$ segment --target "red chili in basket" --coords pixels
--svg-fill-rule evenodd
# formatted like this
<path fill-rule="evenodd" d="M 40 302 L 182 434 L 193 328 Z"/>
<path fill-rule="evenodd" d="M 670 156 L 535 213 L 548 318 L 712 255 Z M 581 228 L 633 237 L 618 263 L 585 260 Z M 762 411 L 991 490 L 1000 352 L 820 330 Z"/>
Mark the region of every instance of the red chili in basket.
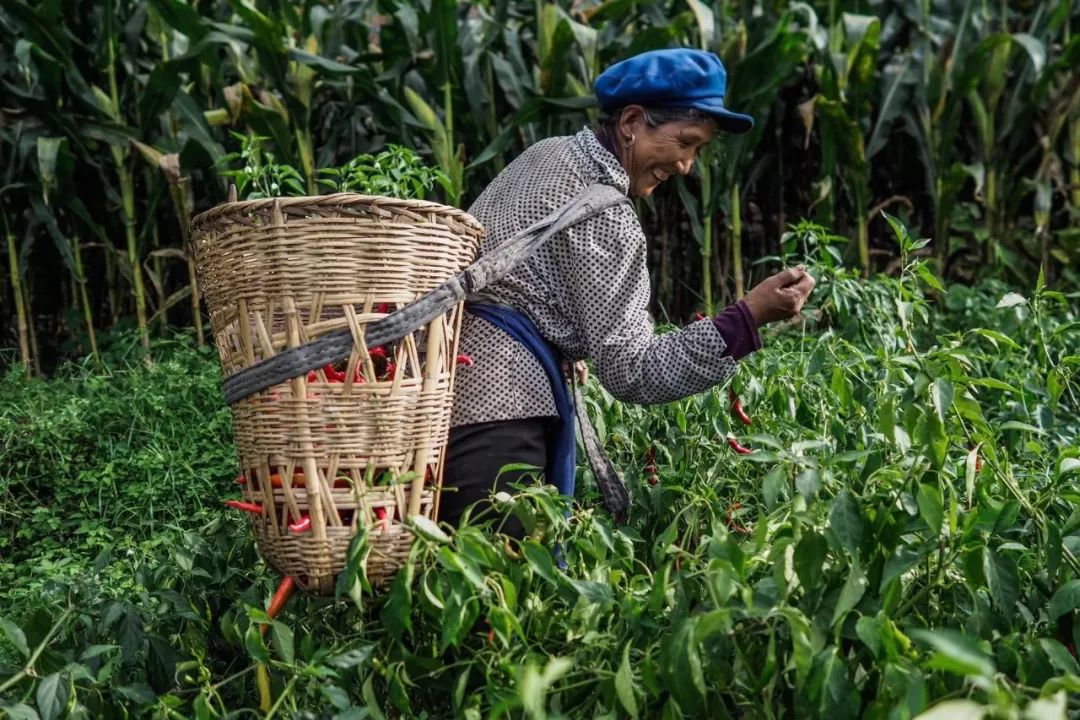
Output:
<path fill-rule="evenodd" d="M 730 447 L 737 453 L 742 455 L 751 454 L 753 451 L 750 449 L 741 445 L 736 438 L 732 437 L 728 437 L 727 441 Z"/>
<path fill-rule="evenodd" d="M 729 396 L 731 403 L 731 409 L 733 413 L 743 424 L 748 426 L 752 424 L 752 420 L 745 411 L 738 396 L 732 388 L 729 388 Z"/>
<path fill-rule="evenodd" d="M 302 533 L 310 530 L 312 524 L 310 516 L 304 515 L 297 521 L 288 526 L 290 532 L 297 533 Z"/>
<path fill-rule="evenodd" d="M 364 384 L 366 381 L 363 375 L 362 365 L 358 363 L 354 371 L 354 375 L 353 382 L 356 384 Z"/>
<path fill-rule="evenodd" d="M 251 513 L 261 514 L 263 510 L 262 505 L 255 503 L 233 500 L 229 500 L 225 502 L 227 507 Z"/>
<path fill-rule="evenodd" d="M 470 367 L 474 364 L 470 355 L 464 354 L 459 354 L 456 359 L 456 364 Z"/>

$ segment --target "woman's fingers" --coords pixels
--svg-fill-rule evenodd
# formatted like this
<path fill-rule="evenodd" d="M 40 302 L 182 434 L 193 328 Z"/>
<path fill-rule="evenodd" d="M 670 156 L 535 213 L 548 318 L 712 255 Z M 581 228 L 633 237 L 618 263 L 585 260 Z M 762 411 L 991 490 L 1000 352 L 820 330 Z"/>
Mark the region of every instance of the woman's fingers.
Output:
<path fill-rule="evenodd" d="M 578 378 L 580 384 L 587 384 L 589 373 L 587 364 L 583 361 L 577 361 L 576 367 Z"/>

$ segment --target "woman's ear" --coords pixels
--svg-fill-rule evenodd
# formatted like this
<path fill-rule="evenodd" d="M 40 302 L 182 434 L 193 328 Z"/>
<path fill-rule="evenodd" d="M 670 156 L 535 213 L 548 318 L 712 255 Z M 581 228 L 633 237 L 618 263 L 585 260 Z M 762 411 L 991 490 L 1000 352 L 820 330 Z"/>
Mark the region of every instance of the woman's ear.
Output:
<path fill-rule="evenodd" d="M 644 108 L 639 105 L 629 105 L 622 110 L 617 126 L 617 140 L 621 145 L 626 146 L 633 143 L 636 137 L 643 132 L 645 125 Z"/>

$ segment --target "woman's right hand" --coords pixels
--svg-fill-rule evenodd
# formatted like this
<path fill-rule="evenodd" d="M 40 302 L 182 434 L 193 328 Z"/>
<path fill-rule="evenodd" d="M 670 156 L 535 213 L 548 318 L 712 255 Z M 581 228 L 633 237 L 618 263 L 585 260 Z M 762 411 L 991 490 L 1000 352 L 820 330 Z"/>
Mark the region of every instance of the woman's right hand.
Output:
<path fill-rule="evenodd" d="M 779 320 L 785 320 L 799 314 L 817 282 L 802 266 L 784 270 L 762 281 L 747 293 L 744 300 L 759 328 L 766 324 Z"/>

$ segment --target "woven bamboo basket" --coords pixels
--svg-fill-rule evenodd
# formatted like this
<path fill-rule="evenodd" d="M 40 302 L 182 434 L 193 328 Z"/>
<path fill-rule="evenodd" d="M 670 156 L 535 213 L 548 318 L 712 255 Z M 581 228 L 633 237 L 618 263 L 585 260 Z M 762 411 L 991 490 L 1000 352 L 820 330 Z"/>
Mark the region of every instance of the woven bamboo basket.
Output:
<path fill-rule="evenodd" d="M 372 584 L 385 584 L 407 557 L 413 539 L 403 520 L 415 514 L 437 519 L 462 309 L 461 305 L 393 344 L 369 351 L 363 340 L 366 325 L 413 301 L 474 261 L 484 228 L 462 210 L 429 202 L 345 194 L 224 203 L 194 218 L 192 237 L 199 279 L 208 307 L 215 340 L 225 377 L 330 332 L 348 329 L 355 341 L 348 361 L 286 381 L 234 403 L 232 410 L 244 501 L 233 505 L 247 511 L 262 558 L 309 593 L 332 594 L 350 542 L 361 525 L 367 526 L 372 547 L 365 571 Z"/>

